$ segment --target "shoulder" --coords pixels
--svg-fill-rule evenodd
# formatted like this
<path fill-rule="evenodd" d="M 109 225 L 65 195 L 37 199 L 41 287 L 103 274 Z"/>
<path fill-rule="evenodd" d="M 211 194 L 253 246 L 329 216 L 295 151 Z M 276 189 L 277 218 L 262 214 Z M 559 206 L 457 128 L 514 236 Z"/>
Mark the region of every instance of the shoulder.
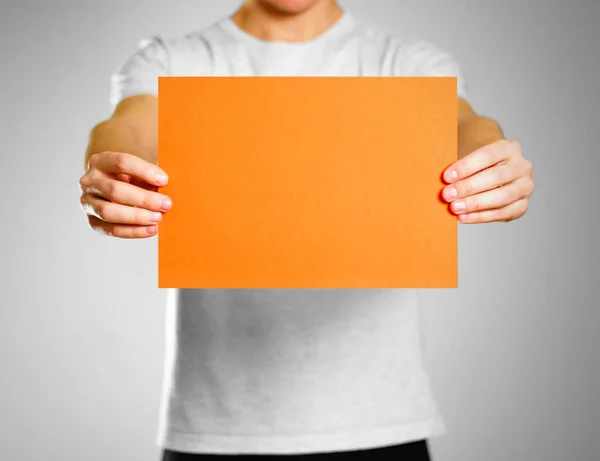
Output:
<path fill-rule="evenodd" d="M 459 66 L 455 59 L 448 50 L 430 41 L 422 39 L 412 39 L 414 40 L 402 42 L 400 53 L 401 63 L 405 71 L 412 74 L 420 75 L 429 71 L 435 74 L 440 71 L 457 72 Z"/>
<path fill-rule="evenodd" d="M 111 102 L 114 106 L 120 101 L 128 97 L 139 94 L 151 94 L 156 95 L 158 91 L 158 77 L 166 76 L 210 75 L 212 71 L 214 54 L 213 53 L 215 26 L 210 26 L 203 29 L 186 33 L 179 36 L 171 37 L 156 35 L 140 40 L 137 47 L 111 76 Z"/>
<path fill-rule="evenodd" d="M 147 37 L 139 41 L 137 48 L 128 61 L 132 64 L 136 63 L 150 65 L 161 68 L 164 75 L 172 75 L 203 74 L 207 72 L 213 58 L 215 48 L 225 44 L 227 37 L 221 30 L 218 22 L 196 30 L 187 31 L 179 35 L 173 36 L 158 35 Z"/>
<path fill-rule="evenodd" d="M 438 65 L 444 61 L 447 63 L 451 62 L 456 63 L 453 57 L 447 50 L 433 42 L 420 38 L 405 38 L 395 33 L 385 30 L 378 30 L 372 27 L 363 27 L 362 35 L 366 41 L 372 42 L 372 46 L 377 47 L 384 56 L 393 60 L 398 71 L 410 73 L 419 72 L 429 67 Z"/>
<path fill-rule="evenodd" d="M 466 97 L 467 91 L 466 79 L 462 69 L 450 50 L 422 37 L 405 37 L 384 28 L 375 27 L 369 24 L 361 24 L 357 29 L 356 33 L 366 45 L 370 53 L 378 59 L 381 75 L 400 76 L 456 76 L 458 83 L 458 92 L 461 97 Z"/>
<path fill-rule="evenodd" d="M 395 61 L 395 65 L 402 68 L 407 72 L 411 71 L 416 72 L 421 69 L 437 65 L 442 61 L 455 61 L 449 51 L 429 40 L 418 37 L 406 37 L 396 32 L 386 28 L 366 22 L 356 22 L 354 33 L 363 43 L 363 45 L 377 51 L 382 59 L 391 59 Z"/>

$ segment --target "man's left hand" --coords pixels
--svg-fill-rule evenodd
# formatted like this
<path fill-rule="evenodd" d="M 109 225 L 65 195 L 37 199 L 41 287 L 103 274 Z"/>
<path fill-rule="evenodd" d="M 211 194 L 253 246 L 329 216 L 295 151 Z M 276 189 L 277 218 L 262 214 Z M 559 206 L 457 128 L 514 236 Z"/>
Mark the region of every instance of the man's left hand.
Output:
<path fill-rule="evenodd" d="M 493 222 L 508 222 L 522 217 L 528 209 L 528 203 L 534 189 L 532 163 L 523 157 L 520 145 L 516 141 L 502 139 L 482 147 L 455 162 L 444 171 L 443 178 L 449 184 L 442 192 L 443 199 L 450 203 L 450 210 L 457 215 L 460 222 L 469 224 Z"/>

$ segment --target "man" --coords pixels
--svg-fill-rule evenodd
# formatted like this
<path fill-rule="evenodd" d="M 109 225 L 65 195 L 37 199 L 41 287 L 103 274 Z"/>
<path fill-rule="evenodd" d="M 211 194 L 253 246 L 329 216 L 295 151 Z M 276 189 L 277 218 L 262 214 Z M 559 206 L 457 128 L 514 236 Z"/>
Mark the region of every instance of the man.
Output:
<path fill-rule="evenodd" d="M 427 439 L 446 432 L 422 363 L 417 299 L 414 290 L 206 290 L 170 290 L 168 309 L 166 369 L 158 442 L 164 449 L 164 460 L 199 459 L 231 454 L 346 459 L 372 459 L 394 456 L 398 459 L 429 460 Z M 477 115 L 466 100 L 465 78 L 451 56 L 427 42 L 406 42 L 363 26 L 333 0 L 246 0 L 234 14 L 207 28 L 170 41 L 155 37 L 138 49 L 113 79 L 114 115 L 93 128 L 85 159 L 87 172 L 81 177 L 81 202 L 93 230 L 120 238 L 143 238 L 155 235 L 163 215 L 176 205 L 156 190 L 167 183 L 167 173 L 157 167 L 157 80 L 160 75 L 224 75 L 457 76 L 459 158 L 442 173 L 448 183 L 442 194 L 463 224 L 513 220 L 525 214 L 533 187 L 531 164 L 523 158 L 518 143 L 505 140 L 497 122 Z"/>

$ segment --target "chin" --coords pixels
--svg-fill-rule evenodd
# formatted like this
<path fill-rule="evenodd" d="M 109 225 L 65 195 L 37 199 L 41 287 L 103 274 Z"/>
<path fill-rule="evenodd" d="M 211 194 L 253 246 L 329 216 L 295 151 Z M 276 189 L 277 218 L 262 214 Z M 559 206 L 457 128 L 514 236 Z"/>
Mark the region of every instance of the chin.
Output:
<path fill-rule="evenodd" d="M 262 4 L 263 3 L 270 8 L 280 13 L 285 14 L 296 14 L 301 13 L 309 9 L 313 6 L 323 0 L 262 0 Z"/>

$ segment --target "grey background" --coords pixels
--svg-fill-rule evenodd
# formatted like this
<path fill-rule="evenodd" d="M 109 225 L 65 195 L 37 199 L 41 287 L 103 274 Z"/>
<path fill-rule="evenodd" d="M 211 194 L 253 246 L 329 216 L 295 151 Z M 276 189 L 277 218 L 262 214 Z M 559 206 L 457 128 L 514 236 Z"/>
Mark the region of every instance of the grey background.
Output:
<path fill-rule="evenodd" d="M 426 357 L 435 391 L 449 429 L 449 435 L 431 441 L 435 461 L 565 460 L 588 461 L 600 459 L 598 300 L 599 240 L 598 207 L 600 74 L 600 2 L 593 0 L 452 0 L 342 1 L 358 18 L 386 28 L 405 38 L 425 38 L 454 54 L 468 77 L 471 101 L 475 109 L 498 120 L 508 136 L 519 141 L 533 165 L 537 187 L 528 212 L 519 222 L 460 227 L 460 289 L 424 291 Z M 0 327 L 0 458 L 6 460 L 158 460 L 159 449 L 154 445 L 162 374 L 165 293 L 156 288 L 156 240 L 126 241 L 103 238 L 90 231 L 80 210 L 78 184 L 89 128 L 109 115 L 109 74 L 136 49 L 139 39 L 158 33 L 172 35 L 201 27 L 233 11 L 239 1 L 162 0 L 44 1 L 10 1 L 1 2 L 0 165 L 2 180 Z"/>

